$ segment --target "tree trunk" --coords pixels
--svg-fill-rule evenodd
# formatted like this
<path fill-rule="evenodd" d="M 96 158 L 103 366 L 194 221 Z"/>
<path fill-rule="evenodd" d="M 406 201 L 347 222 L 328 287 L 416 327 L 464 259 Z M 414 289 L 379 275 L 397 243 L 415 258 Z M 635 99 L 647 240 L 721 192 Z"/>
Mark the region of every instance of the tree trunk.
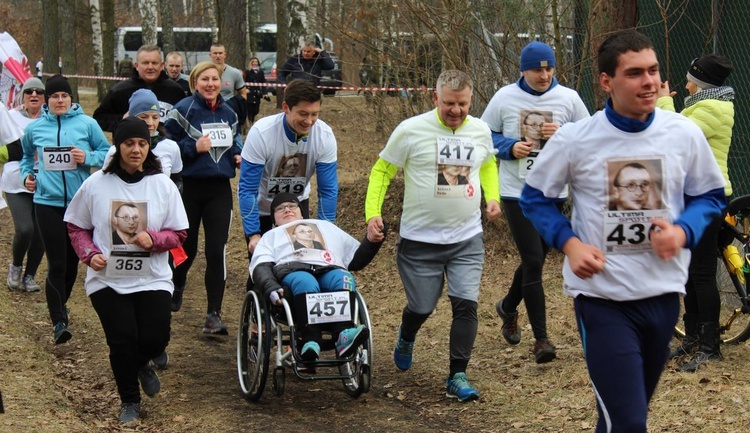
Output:
<path fill-rule="evenodd" d="M 285 62 L 289 54 L 288 50 L 289 40 L 289 26 L 288 22 L 289 18 L 287 7 L 287 0 L 275 0 L 277 29 L 277 39 L 276 43 L 277 49 L 276 63 L 277 67 L 277 71 Z M 276 102 L 277 108 L 280 108 L 283 100 L 283 88 L 277 88 L 276 97 Z"/>
<path fill-rule="evenodd" d="M 93 60 L 95 75 L 100 76 L 104 75 L 103 54 L 102 25 L 101 20 L 99 0 L 89 0 L 89 7 L 90 19 L 92 30 L 92 38 Z M 104 87 L 105 80 L 97 80 L 97 92 L 99 96 L 104 91 L 105 85 Z"/>
<path fill-rule="evenodd" d="M 69 74 L 74 73 L 78 70 L 76 58 L 77 38 L 76 12 L 75 8 L 76 0 L 59 0 L 58 5 L 58 10 L 60 27 L 59 28 L 61 48 L 61 57 L 63 68 L 63 72 Z M 78 87 L 78 79 L 71 79 L 69 80 L 73 94 L 71 95 L 73 102 L 79 102 Z"/>
<path fill-rule="evenodd" d="M 175 50 L 175 44 L 173 27 L 174 27 L 171 0 L 158 0 L 159 5 L 160 19 L 162 30 L 162 50 L 165 57 L 169 53 Z"/>
<path fill-rule="evenodd" d="M 43 72 L 55 74 L 60 72 L 57 67 L 57 61 L 60 56 L 59 44 L 60 42 L 58 20 L 58 0 L 48 0 L 42 9 L 44 18 L 43 45 Z"/>
<path fill-rule="evenodd" d="M 591 3 L 588 20 L 588 26 L 590 33 L 589 47 L 592 59 L 596 59 L 598 49 L 603 41 L 614 31 L 626 29 L 634 29 L 637 24 L 639 15 L 638 10 L 638 0 L 600 0 Z M 595 64 L 593 66 L 594 72 L 594 89 L 595 103 L 597 110 L 603 108 L 608 96 L 603 92 L 599 84 L 599 74 Z"/>
<path fill-rule="evenodd" d="M 142 37 L 143 45 L 157 45 L 157 0 L 139 0 L 139 9 L 141 16 Z"/>
<path fill-rule="evenodd" d="M 219 41 L 225 48 L 228 55 L 226 60 L 227 64 L 231 65 L 241 70 L 245 70 L 246 58 L 246 52 L 245 37 L 247 29 L 247 0 L 224 0 L 216 3 L 216 15 L 218 20 L 219 34 Z"/>
<path fill-rule="evenodd" d="M 218 29 L 218 25 L 215 0 L 206 0 L 205 11 L 209 21 L 209 25 L 212 29 L 212 42 L 218 42 L 219 38 Z"/>
<path fill-rule="evenodd" d="M 114 53 L 115 41 L 114 8 L 114 0 L 99 0 L 102 37 L 102 62 L 104 75 L 109 76 L 115 75 L 115 57 Z M 97 92 L 98 100 L 101 101 L 111 88 L 117 82 L 112 80 L 99 80 L 97 84 Z"/>

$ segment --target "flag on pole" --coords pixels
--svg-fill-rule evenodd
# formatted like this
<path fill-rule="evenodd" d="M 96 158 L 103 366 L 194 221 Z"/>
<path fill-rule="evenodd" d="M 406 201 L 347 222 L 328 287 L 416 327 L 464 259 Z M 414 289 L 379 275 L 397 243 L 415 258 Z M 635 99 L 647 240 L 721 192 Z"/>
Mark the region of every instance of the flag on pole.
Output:
<path fill-rule="evenodd" d="M 8 108 L 12 108 L 20 104 L 21 98 L 21 90 L 24 82 L 31 77 L 30 70 L 30 66 L 26 57 L 21 50 L 19 45 L 11 35 L 4 31 L 0 35 L 0 61 L 4 67 L 0 79 L 0 101 Z"/>

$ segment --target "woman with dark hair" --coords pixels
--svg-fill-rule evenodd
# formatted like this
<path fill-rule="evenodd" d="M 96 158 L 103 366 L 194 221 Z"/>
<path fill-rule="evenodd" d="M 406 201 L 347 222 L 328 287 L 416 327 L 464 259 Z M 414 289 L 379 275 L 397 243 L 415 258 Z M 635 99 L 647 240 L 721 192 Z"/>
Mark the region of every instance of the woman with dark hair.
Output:
<path fill-rule="evenodd" d="M 111 162 L 84 182 L 71 202 L 64 217 L 76 254 L 88 267 L 85 286 L 87 294 L 100 319 L 110 352 L 110 362 L 121 400 L 120 422 L 128 423 L 139 419 L 141 399 L 138 382 L 149 397 L 160 391 L 159 378 L 149 365 L 149 360 L 163 353 L 170 339 L 172 272 L 168 260 L 168 251 L 181 245 L 187 235 L 188 222 L 178 189 L 168 177 L 162 174 L 160 161 L 150 149 L 149 141 L 151 134 L 145 122 L 137 117 L 128 117 L 119 124 L 114 134 L 115 153 Z M 117 218 L 133 224 L 135 233 L 124 243 L 116 243 L 114 234 Z M 135 211 L 123 213 L 125 207 Z"/>

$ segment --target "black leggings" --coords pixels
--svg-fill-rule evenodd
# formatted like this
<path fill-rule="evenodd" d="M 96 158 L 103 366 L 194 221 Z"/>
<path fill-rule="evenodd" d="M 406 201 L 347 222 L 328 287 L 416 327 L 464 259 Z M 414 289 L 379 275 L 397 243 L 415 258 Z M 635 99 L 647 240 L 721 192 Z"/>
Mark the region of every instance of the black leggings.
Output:
<path fill-rule="evenodd" d="M 183 178 L 183 189 L 182 199 L 188 217 L 189 227 L 183 247 L 188 257 L 186 261 L 174 269 L 173 281 L 176 289 L 185 287 L 188 273 L 197 253 L 199 232 L 201 221 L 203 222 L 205 241 L 204 253 L 206 258 L 206 266 L 204 280 L 207 296 L 207 313 L 221 312 L 226 280 L 226 271 L 225 252 L 228 239 L 232 215 L 233 197 L 229 179 L 205 179 Z"/>
<path fill-rule="evenodd" d="M 29 275 L 34 276 L 43 257 L 44 251 L 40 232 L 37 226 L 34 209 L 33 194 L 27 193 L 6 193 L 6 200 L 12 216 L 15 232 L 13 239 L 12 248 L 13 259 L 12 260 L 14 266 L 23 266 L 25 258 L 26 260 L 26 268 L 23 276 Z"/>
<path fill-rule="evenodd" d="M 510 200 L 502 200 L 502 206 L 521 260 L 521 263 L 514 273 L 514 277 L 508 293 L 504 299 L 502 307 L 506 313 L 515 312 L 522 299 L 525 303 L 529 319 L 535 339 L 547 339 L 545 297 L 542 282 L 542 275 L 543 267 L 549 247 L 536 230 L 531 222 L 523 214 L 518 201 Z M 557 208 L 562 210 L 563 203 L 556 203 Z"/>
<path fill-rule="evenodd" d="M 723 215 L 712 220 L 705 230 L 699 242 L 691 252 L 691 257 L 684 301 L 686 313 L 694 317 L 696 323 L 707 322 L 718 322 L 720 313 L 720 298 L 716 282 L 717 264 L 717 244 L 723 218 Z"/>
<path fill-rule="evenodd" d="M 137 374 L 138 369 L 146 365 L 149 360 L 164 352 L 170 338 L 171 300 L 170 292 L 163 290 L 145 290 L 122 296 L 108 287 L 93 293 L 90 297 L 91 302 L 99 317 L 110 351 L 110 362 L 122 403 L 133 403 L 141 401 Z"/>
<path fill-rule="evenodd" d="M 53 324 L 60 322 L 67 322 L 66 303 L 70 296 L 77 277 L 78 264 L 79 260 L 71 243 L 66 224 L 63 219 L 66 208 L 35 204 L 35 212 L 37 221 L 47 258 L 48 268 L 45 289 L 50 318 Z"/>

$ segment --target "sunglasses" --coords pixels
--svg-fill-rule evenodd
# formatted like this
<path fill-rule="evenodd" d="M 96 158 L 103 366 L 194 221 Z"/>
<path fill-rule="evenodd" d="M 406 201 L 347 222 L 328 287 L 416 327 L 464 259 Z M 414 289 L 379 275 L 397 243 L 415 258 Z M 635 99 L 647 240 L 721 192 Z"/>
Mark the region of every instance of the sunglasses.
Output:
<path fill-rule="evenodd" d="M 44 95 L 45 91 L 43 89 L 33 88 L 29 88 L 31 89 L 27 89 L 22 92 L 26 95 L 30 95 L 35 92 L 38 94 L 36 95 Z"/>

